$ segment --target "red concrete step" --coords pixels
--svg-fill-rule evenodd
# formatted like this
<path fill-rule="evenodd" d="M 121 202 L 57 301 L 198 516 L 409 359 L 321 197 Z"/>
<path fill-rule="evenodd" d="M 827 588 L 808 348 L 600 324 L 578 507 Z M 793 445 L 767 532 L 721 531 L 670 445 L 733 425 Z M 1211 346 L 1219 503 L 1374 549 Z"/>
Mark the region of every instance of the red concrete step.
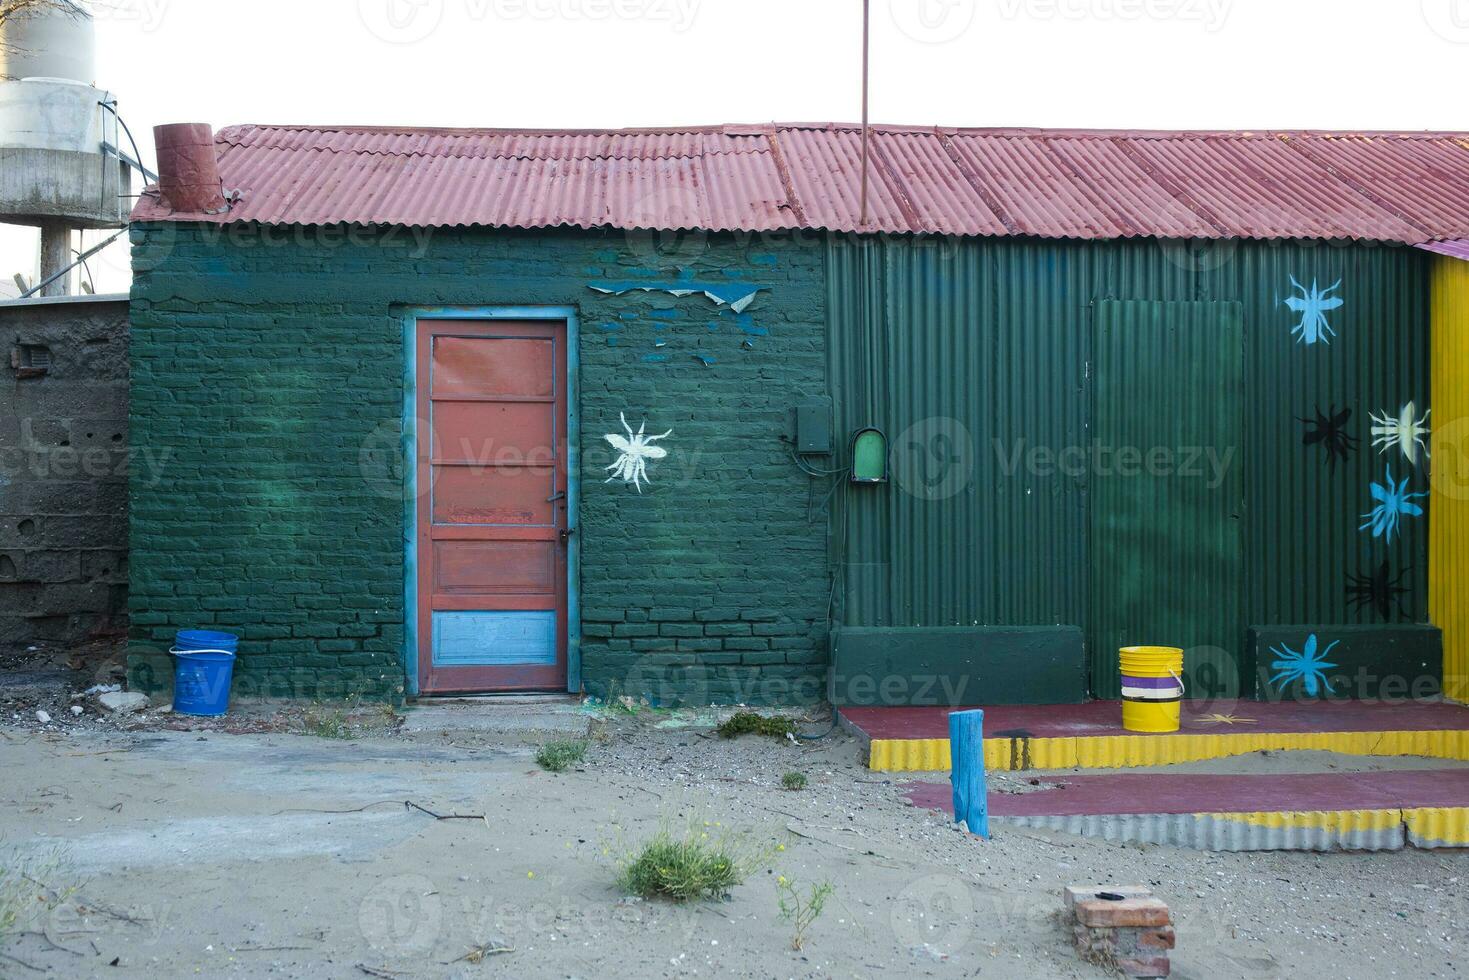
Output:
<path fill-rule="evenodd" d="M 1037 777 L 1047 787 L 1024 793 L 989 792 L 988 798 L 991 817 L 1048 815 L 1230 813 L 1277 811 L 1320 811 L 1469 806 L 1469 768 L 1287 774 L 1105 773 Z M 902 784 L 913 805 L 952 812 L 950 784 L 917 781 Z"/>
<path fill-rule="evenodd" d="M 1008 823 L 1122 840 L 1181 845 L 1218 850 L 1272 850 L 1397 849 L 1409 845 L 1428 848 L 1469 846 L 1469 768 L 1430 769 L 1288 774 L 1106 773 L 1041 776 L 1042 788 L 1023 793 L 991 792 L 987 795 L 991 825 L 1002 827 Z M 914 806 L 953 813 L 949 784 L 917 781 L 903 784 L 903 792 Z"/>

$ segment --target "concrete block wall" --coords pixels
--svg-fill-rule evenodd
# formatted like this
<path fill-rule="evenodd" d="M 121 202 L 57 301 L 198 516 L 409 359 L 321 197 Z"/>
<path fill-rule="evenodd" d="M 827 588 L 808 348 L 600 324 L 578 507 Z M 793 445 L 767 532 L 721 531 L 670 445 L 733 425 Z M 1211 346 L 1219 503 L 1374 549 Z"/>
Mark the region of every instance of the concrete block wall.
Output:
<path fill-rule="evenodd" d="M 67 646 L 123 631 L 127 626 L 128 306 L 125 297 L 79 297 L 0 303 L 0 654 L 34 646 Z"/>
<path fill-rule="evenodd" d="M 163 649 L 178 627 L 225 628 L 242 636 L 238 691 L 307 697 L 402 696 L 404 627 L 402 457 L 403 336 L 398 306 L 571 306 L 579 312 L 581 680 L 590 694 L 644 696 L 658 703 L 790 702 L 820 699 L 824 679 L 829 578 L 822 490 L 793 464 L 786 444 L 796 403 L 825 396 L 823 255 L 816 243 L 721 236 L 677 242 L 671 251 L 622 232 L 211 228 L 143 224 L 134 228 L 132 440 L 169 460 L 157 482 L 132 488 L 132 594 L 135 682 L 157 681 L 167 662 L 140 651 Z M 623 416 L 634 430 L 671 431 L 642 491 L 607 478 L 615 453 L 603 436 L 621 432 Z M 690 283 L 759 293 L 742 313 L 715 302 Z"/>

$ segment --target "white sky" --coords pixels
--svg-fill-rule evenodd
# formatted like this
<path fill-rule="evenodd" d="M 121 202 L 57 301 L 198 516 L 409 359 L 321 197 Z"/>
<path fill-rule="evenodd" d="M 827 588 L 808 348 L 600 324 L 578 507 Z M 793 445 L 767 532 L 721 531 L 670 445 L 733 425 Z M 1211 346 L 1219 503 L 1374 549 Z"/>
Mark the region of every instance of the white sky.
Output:
<path fill-rule="evenodd" d="M 439 126 L 609 127 L 768 121 L 857 120 L 859 113 L 861 0 L 105 0 L 98 17 L 98 86 L 111 90 L 152 166 L 151 126 L 162 122 L 387 124 Z M 1469 57 L 1469 0 L 872 0 L 872 121 L 917 124 L 1180 128 L 1469 129 L 1460 92 Z M 0 296 L 14 295 L 13 272 L 36 275 L 35 230 L 0 225 Z M 90 263 L 99 293 L 127 289 L 127 247 L 121 243 Z"/>

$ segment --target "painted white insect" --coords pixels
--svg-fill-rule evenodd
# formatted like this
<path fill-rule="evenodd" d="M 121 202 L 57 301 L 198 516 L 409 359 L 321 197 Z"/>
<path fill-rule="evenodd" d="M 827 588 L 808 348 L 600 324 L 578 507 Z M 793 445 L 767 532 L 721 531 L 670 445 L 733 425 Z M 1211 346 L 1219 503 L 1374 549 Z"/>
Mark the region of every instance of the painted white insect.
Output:
<path fill-rule="evenodd" d="M 667 457 L 667 450 L 651 443 L 672 434 L 672 428 L 660 435 L 644 435 L 646 422 L 641 423 L 637 433 L 633 433 L 625 418 L 625 413 L 620 413 L 621 422 L 627 433 L 626 437 L 613 433 L 606 434 L 604 438 L 619 452 L 618 457 L 606 469 L 612 471 L 612 475 L 604 483 L 620 479 L 625 483 L 631 481 L 641 494 L 641 482 L 650 482 L 647 475 L 647 460 Z"/>
<path fill-rule="evenodd" d="M 1379 453 L 1387 452 L 1396 445 L 1411 464 L 1417 464 L 1419 449 L 1428 456 L 1428 450 L 1425 438 L 1430 432 L 1428 424 L 1429 412 L 1425 412 L 1420 420 L 1417 416 L 1415 404 L 1411 400 L 1401 410 L 1396 419 L 1387 413 L 1372 413 L 1371 433 L 1374 438 L 1372 443 L 1379 448 Z"/>

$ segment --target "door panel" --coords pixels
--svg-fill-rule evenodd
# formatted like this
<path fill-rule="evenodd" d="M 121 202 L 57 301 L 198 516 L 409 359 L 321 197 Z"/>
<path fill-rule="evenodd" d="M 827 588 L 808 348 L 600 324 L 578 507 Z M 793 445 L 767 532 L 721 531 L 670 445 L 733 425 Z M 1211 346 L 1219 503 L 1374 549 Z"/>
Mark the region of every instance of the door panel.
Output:
<path fill-rule="evenodd" d="M 559 564 L 557 543 L 548 541 L 464 541 L 440 541 L 435 548 L 434 578 L 436 590 L 441 593 L 505 593 L 546 592 L 554 589 Z"/>
<path fill-rule="evenodd" d="M 555 368 L 558 360 L 564 365 L 564 352 L 554 340 L 535 338 L 506 338 L 494 345 L 485 344 L 482 339 L 458 336 L 440 336 L 434 344 L 435 371 L 432 390 L 435 397 L 473 395 L 509 400 L 520 398 L 550 398 L 555 390 Z"/>
<path fill-rule="evenodd" d="M 419 444 L 417 450 L 419 496 L 417 502 L 419 688 L 423 694 L 567 688 L 567 563 L 566 328 L 562 322 L 420 320 L 417 330 Z"/>
<path fill-rule="evenodd" d="M 528 525 L 548 526 L 554 522 L 559 509 L 551 498 L 556 492 L 558 474 L 553 468 L 530 468 L 515 466 L 481 466 L 477 464 L 436 464 L 433 491 L 433 520 L 439 524 Z"/>
<path fill-rule="evenodd" d="M 525 403 L 469 401 L 439 401 L 435 407 L 435 448 L 438 455 L 436 462 L 513 463 L 548 465 L 554 462 L 555 420 L 542 402 Z M 484 436 L 486 425 L 499 436 L 498 440 L 487 446 Z"/>
<path fill-rule="evenodd" d="M 1152 645 L 1184 647 L 1188 697 L 1237 695 L 1243 634 L 1240 602 L 1243 500 L 1241 429 L 1243 354 L 1242 310 L 1238 303 L 1105 301 L 1096 305 L 1095 451 L 1092 502 L 1092 688 L 1098 698 L 1120 697 L 1117 649 L 1123 646 Z"/>

